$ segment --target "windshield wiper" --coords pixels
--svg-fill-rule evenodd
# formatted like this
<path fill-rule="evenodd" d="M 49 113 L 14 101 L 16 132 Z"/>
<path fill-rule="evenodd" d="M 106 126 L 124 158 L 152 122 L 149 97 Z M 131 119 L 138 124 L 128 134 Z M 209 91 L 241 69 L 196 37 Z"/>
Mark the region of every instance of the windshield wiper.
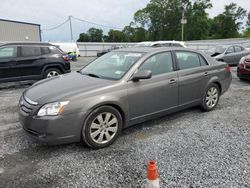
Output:
<path fill-rule="evenodd" d="M 79 72 L 80 73 L 84 75 L 90 76 L 91 77 L 100 78 L 102 77 L 98 75 L 93 73 Z"/>

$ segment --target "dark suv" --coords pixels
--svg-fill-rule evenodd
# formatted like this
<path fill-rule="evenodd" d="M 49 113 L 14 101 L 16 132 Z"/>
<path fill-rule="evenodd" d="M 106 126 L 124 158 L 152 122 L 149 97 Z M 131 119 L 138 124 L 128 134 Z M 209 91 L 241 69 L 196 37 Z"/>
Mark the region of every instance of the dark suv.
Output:
<path fill-rule="evenodd" d="M 54 45 L 47 43 L 6 43 L 0 45 L 0 82 L 18 81 L 25 80 L 37 80 L 57 76 L 61 74 L 70 72 L 70 65 L 68 57 L 61 49 Z"/>

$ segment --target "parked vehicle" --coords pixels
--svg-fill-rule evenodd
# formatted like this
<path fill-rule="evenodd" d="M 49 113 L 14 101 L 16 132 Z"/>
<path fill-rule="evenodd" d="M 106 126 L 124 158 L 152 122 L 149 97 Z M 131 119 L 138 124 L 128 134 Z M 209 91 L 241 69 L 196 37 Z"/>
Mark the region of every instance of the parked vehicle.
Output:
<path fill-rule="evenodd" d="M 21 97 L 19 105 L 19 117 L 25 131 L 30 135 L 39 140 L 53 144 L 76 142 L 84 141 L 88 146 L 95 148 L 101 148 L 109 145 L 116 139 L 123 128 L 193 106 L 201 106 L 203 110 L 210 111 L 214 109 L 218 103 L 220 96 L 226 92 L 230 85 L 232 79 L 230 68 L 226 63 L 218 62 L 209 56 L 202 53 L 184 48 L 149 48 L 132 48 L 116 50 L 106 54 L 86 66 L 79 71 L 63 76 L 38 82 L 25 91 Z"/>
<path fill-rule="evenodd" d="M 57 76 L 61 74 L 70 72 L 70 64 L 68 60 L 68 56 L 63 53 L 59 48 L 53 45 L 46 43 L 7 43 L 0 45 L 0 82 L 18 81 L 25 80 L 37 80 Z"/>
<path fill-rule="evenodd" d="M 242 58 L 241 59 L 238 66 L 237 71 L 237 76 L 242 80 L 250 80 L 250 55 L 246 56 Z"/>
<path fill-rule="evenodd" d="M 241 46 L 237 45 L 221 45 L 213 47 L 206 51 L 205 52 L 215 58 L 216 60 L 225 62 L 229 64 L 230 65 L 238 65 L 239 62 L 241 58 L 249 54 L 250 54 L 250 51 L 248 50 L 247 50 Z"/>
<path fill-rule="evenodd" d="M 186 47 L 185 42 L 181 41 L 158 41 L 150 42 L 152 41 L 148 41 L 146 42 L 141 42 L 135 45 L 134 47 L 185 47 L 186 49 L 187 45 Z"/>
<path fill-rule="evenodd" d="M 73 43 L 50 43 L 57 46 L 61 48 L 59 49 L 61 49 L 66 53 L 68 54 L 70 60 L 76 61 L 78 56 L 79 57 L 80 57 L 80 53 L 79 48 L 77 44 L 78 43 L 71 42 Z"/>

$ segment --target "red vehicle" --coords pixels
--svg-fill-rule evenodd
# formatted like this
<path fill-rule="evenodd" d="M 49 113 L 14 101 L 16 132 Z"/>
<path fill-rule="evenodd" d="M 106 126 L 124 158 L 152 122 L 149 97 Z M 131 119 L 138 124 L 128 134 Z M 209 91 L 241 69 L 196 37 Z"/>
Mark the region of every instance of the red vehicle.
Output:
<path fill-rule="evenodd" d="M 250 55 L 246 56 L 242 58 L 241 59 L 238 66 L 237 71 L 237 76 L 242 80 L 246 80 L 244 79 L 250 80 Z"/>

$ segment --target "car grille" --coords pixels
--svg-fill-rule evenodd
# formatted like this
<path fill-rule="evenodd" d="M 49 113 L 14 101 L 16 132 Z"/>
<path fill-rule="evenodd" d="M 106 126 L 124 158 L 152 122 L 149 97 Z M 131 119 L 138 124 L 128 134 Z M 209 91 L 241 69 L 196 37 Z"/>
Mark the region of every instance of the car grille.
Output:
<path fill-rule="evenodd" d="M 25 114 L 30 115 L 30 114 L 34 109 L 36 105 L 35 102 L 32 101 L 24 96 L 22 96 L 19 103 L 19 108 L 20 106 L 21 112 L 22 110 Z"/>

